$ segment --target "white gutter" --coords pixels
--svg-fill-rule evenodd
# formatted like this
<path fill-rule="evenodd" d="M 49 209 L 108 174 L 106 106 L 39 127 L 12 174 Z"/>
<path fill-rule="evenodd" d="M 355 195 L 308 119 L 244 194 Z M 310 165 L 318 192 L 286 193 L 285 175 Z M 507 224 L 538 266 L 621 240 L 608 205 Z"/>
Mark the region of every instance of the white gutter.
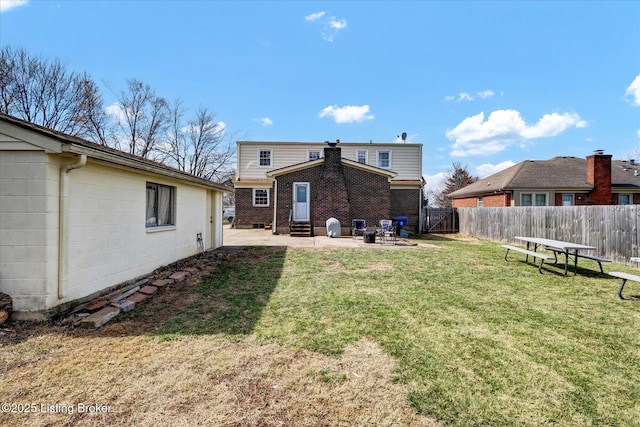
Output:
<path fill-rule="evenodd" d="M 85 154 L 80 154 L 76 162 L 72 164 L 63 164 L 60 169 L 59 194 L 59 229 L 58 262 L 58 298 L 62 299 L 66 297 L 66 293 L 68 269 L 68 235 L 67 231 L 69 214 L 67 201 L 69 196 L 69 172 L 74 169 L 82 168 L 86 165 L 87 157 Z"/>

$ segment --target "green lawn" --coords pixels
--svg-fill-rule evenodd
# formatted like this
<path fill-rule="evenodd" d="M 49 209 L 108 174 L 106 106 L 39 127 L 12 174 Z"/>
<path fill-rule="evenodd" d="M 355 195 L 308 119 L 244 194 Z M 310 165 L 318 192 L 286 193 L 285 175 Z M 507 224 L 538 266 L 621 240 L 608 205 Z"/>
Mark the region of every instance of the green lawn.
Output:
<path fill-rule="evenodd" d="M 238 258 L 222 264 L 197 290 L 201 297 L 162 326 L 158 334 L 168 340 L 182 334 L 217 334 L 236 341 L 254 333 L 262 342 L 274 341 L 280 345 L 339 356 L 347 345 L 364 338 L 374 341 L 398 361 L 394 379 L 407 387 L 407 399 L 417 412 L 449 425 L 640 425 L 640 284 L 630 283 L 624 292 L 636 298 L 623 301 L 617 298 L 618 279 L 597 275 L 597 264 L 585 260 L 577 276 L 563 277 L 560 268 L 546 266 L 542 276 L 532 264 L 524 264 L 522 254 L 514 253 L 506 263 L 501 245 L 489 242 L 444 240 L 433 242 L 438 248 L 425 247 L 394 249 L 321 250 L 270 248 L 251 248 Z M 631 268 L 610 263 L 606 268 L 632 272 Z"/>

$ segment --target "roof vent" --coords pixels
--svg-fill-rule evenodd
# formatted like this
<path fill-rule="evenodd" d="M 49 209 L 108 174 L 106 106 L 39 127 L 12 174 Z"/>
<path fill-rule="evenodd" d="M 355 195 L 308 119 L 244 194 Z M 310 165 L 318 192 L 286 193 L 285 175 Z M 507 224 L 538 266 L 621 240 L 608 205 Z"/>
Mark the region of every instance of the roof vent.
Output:
<path fill-rule="evenodd" d="M 604 150 L 600 149 L 596 150 L 594 152 L 595 155 L 602 155 L 604 154 Z"/>
<path fill-rule="evenodd" d="M 640 172 L 639 174 L 638 170 L 635 170 L 634 172 L 634 176 L 640 176 Z"/>
<path fill-rule="evenodd" d="M 635 159 L 630 159 L 629 161 L 631 165 L 635 165 Z"/>

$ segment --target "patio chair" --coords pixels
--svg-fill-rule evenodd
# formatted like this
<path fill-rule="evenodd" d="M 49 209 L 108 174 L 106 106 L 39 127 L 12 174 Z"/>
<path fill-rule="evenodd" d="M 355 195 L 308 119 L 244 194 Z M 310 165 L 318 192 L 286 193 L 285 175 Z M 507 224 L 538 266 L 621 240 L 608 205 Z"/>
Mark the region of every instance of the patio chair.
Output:
<path fill-rule="evenodd" d="M 392 220 L 385 219 L 379 221 L 379 228 L 376 229 L 376 234 L 379 238 L 381 244 L 385 243 L 387 240 L 391 240 L 395 246 L 396 242 L 396 228 Z"/>
<path fill-rule="evenodd" d="M 358 234 L 364 236 L 364 233 L 367 231 L 366 226 L 366 220 L 362 219 L 353 219 L 352 222 L 352 238 L 354 238 L 355 239 Z"/>

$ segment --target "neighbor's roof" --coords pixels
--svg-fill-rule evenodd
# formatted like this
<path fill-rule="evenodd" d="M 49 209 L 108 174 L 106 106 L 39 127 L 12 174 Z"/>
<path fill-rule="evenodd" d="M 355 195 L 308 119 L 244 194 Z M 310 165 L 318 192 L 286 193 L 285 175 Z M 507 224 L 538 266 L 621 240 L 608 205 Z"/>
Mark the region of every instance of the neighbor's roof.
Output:
<path fill-rule="evenodd" d="M 46 152 L 55 153 L 63 153 L 84 154 L 91 158 L 136 169 L 154 173 L 226 192 L 232 192 L 230 188 L 179 170 L 161 163 L 92 142 L 48 128 L 24 121 L 15 117 L 0 113 L 0 124 L 8 123 L 17 127 L 57 141 L 59 145 L 52 150 L 52 146 L 57 144 L 47 144 L 43 138 L 34 138 L 34 140 L 27 140 L 20 138 L 26 142 L 42 147 Z M 10 127 L 2 126 L 1 131 L 11 136 L 12 131 Z"/>
<path fill-rule="evenodd" d="M 548 160 L 529 160 L 521 162 L 513 166 L 449 194 L 449 197 L 457 198 L 520 189 L 557 189 L 581 191 L 588 191 L 593 189 L 593 185 L 587 183 L 587 159 L 563 156 L 559 156 Z M 640 164 L 632 165 L 628 161 L 612 160 L 612 188 L 623 188 L 640 189 Z M 637 169 L 639 174 L 634 174 Z"/>

